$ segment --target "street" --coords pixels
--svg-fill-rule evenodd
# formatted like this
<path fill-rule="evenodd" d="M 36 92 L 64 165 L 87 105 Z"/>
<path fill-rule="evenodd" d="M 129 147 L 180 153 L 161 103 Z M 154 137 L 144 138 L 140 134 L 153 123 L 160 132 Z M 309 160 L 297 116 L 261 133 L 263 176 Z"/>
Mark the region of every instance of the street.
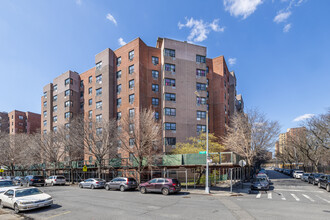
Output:
<path fill-rule="evenodd" d="M 35 219 L 143 219 L 330 219 L 330 194 L 324 190 L 312 185 L 297 179 L 293 179 L 285 175 L 268 169 L 268 173 L 273 183 L 270 191 L 266 192 L 255 192 L 234 197 L 226 196 L 222 196 L 218 194 L 206 195 L 202 195 L 186 192 L 182 192 L 175 195 L 164 196 L 160 194 L 149 193 L 144 195 L 137 191 L 128 191 L 124 192 L 116 191 L 107 191 L 103 189 L 81 189 L 76 186 L 62 186 L 40 188 L 54 197 L 54 205 L 50 208 L 42 208 L 42 209 L 23 212 L 23 216 Z"/>

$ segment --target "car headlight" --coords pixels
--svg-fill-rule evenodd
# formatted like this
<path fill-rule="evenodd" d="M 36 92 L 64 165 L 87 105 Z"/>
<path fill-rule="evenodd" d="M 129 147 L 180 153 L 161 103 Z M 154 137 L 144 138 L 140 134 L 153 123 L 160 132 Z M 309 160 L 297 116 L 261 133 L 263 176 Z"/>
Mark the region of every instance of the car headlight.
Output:
<path fill-rule="evenodd" d="M 16 201 L 20 204 L 30 204 L 34 202 L 28 201 Z"/>

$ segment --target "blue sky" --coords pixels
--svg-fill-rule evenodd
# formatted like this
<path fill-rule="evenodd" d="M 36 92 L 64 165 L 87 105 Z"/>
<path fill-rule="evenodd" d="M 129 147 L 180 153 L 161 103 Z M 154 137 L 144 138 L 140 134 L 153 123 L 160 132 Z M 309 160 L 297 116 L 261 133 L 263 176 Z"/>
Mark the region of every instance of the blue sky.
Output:
<path fill-rule="evenodd" d="M 94 55 L 107 48 L 116 49 L 122 44 L 139 37 L 150 46 L 155 46 L 157 37 L 165 37 L 180 40 L 187 40 L 207 47 L 208 57 L 225 56 L 230 69 L 236 72 L 238 87 L 238 93 L 242 93 L 247 108 L 256 107 L 267 114 L 268 118 L 279 121 L 283 130 L 300 125 L 297 117 L 323 113 L 330 104 L 330 66 L 330 0 L 226 0 L 206 1 L 164 1 L 149 0 L 141 1 L 94 1 L 88 0 L 26 1 L 0 0 L 0 111 L 22 110 L 40 113 L 42 88 L 54 78 L 68 70 L 73 70 L 80 73 L 94 66 Z"/>

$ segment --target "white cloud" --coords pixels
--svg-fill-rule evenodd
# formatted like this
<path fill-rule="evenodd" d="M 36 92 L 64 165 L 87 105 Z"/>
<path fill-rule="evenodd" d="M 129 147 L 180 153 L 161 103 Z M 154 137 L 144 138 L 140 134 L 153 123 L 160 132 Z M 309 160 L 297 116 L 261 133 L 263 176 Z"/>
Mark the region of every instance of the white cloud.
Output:
<path fill-rule="evenodd" d="M 291 30 L 292 25 L 291 22 L 290 24 L 286 24 L 283 29 L 284 34 L 285 33 L 289 32 L 290 28 Z"/>
<path fill-rule="evenodd" d="M 285 22 L 289 17 L 291 14 L 291 12 L 289 11 L 285 11 L 287 12 L 280 12 L 275 16 L 273 21 L 277 23 Z"/>
<path fill-rule="evenodd" d="M 238 59 L 234 58 L 229 58 L 228 61 L 229 65 L 235 65 L 236 64 L 236 60 Z"/>
<path fill-rule="evenodd" d="M 83 4 L 82 3 L 82 0 L 76 0 L 76 4 L 79 5 Z"/>
<path fill-rule="evenodd" d="M 314 116 L 314 114 L 305 114 L 303 115 L 302 115 L 294 119 L 293 121 L 296 122 L 302 121 L 310 118 Z"/>
<path fill-rule="evenodd" d="M 263 0 L 224 0 L 223 3 L 224 1 L 225 10 L 230 12 L 230 14 L 236 17 L 241 16 L 245 19 L 254 12 L 257 8 L 257 6 L 263 3 Z"/>
<path fill-rule="evenodd" d="M 219 19 L 214 19 L 212 23 L 208 23 L 203 21 L 202 19 L 200 20 L 195 20 L 194 18 L 190 18 L 190 19 L 185 18 L 187 23 L 183 24 L 179 22 L 178 25 L 179 29 L 186 27 L 191 29 L 190 33 L 187 39 L 189 41 L 197 42 L 201 42 L 208 38 L 207 37 L 207 36 L 210 32 L 212 30 L 216 32 L 222 32 L 224 31 L 224 27 L 220 27 L 218 23 L 219 21 Z"/>
<path fill-rule="evenodd" d="M 112 16 L 109 12 L 106 17 L 107 19 L 111 21 L 117 26 L 117 22 L 113 16 Z"/>
<path fill-rule="evenodd" d="M 122 46 L 126 44 L 126 42 L 122 39 L 124 38 L 119 38 L 118 41 L 119 45 Z"/>

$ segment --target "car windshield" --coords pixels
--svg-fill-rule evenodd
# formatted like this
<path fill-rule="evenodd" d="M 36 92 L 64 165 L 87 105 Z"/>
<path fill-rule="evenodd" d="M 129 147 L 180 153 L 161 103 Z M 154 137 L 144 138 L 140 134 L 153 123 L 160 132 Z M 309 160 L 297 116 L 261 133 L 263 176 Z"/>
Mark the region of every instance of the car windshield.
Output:
<path fill-rule="evenodd" d="M 319 177 L 323 174 L 315 174 L 314 177 L 318 178 Z"/>
<path fill-rule="evenodd" d="M 13 182 L 11 181 L 0 181 L 0 187 L 8 187 L 13 186 Z"/>
<path fill-rule="evenodd" d="M 303 173 L 303 171 L 296 171 L 296 173 Z"/>
<path fill-rule="evenodd" d="M 128 181 L 135 181 L 135 179 L 133 178 L 128 178 Z"/>
<path fill-rule="evenodd" d="M 260 177 L 256 179 L 256 182 L 259 182 L 266 181 L 266 178 L 262 177 Z"/>
<path fill-rule="evenodd" d="M 43 193 L 38 189 L 36 188 L 28 188 L 30 189 L 17 190 L 15 193 L 15 197 L 22 197 L 34 195 L 41 194 Z"/>
<path fill-rule="evenodd" d="M 42 176 L 33 176 L 33 179 L 37 179 L 36 180 L 40 179 L 44 179 L 44 177 Z"/>
<path fill-rule="evenodd" d="M 103 179 L 95 178 L 97 179 L 93 179 L 96 181 L 105 181 Z"/>

